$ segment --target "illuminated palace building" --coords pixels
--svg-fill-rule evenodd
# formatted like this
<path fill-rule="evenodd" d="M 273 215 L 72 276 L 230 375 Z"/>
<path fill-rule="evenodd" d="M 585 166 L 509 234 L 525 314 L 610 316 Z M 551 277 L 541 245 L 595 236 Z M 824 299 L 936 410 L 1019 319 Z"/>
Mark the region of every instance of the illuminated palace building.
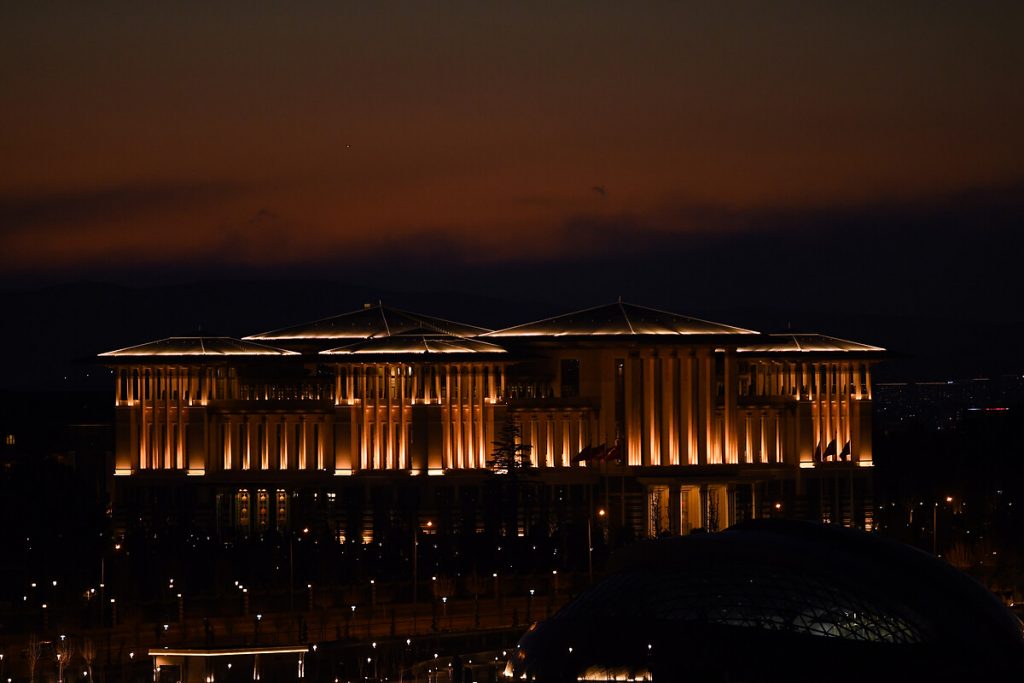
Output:
<path fill-rule="evenodd" d="M 767 334 L 620 302 L 495 331 L 377 305 L 323 320 L 244 337 L 174 337 L 105 353 L 100 358 L 116 375 L 115 512 L 156 524 L 174 514 L 221 533 L 247 534 L 314 526 L 343 538 L 370 540 L 387 529 L 429 519 L 445 532 L 483 532 L 500 523 L 501 474 L 488 465 L 507 425 L 516 424 L 521 442 L 530 446 L 532 503 L 516 513 L 517 534 L 553 528 L 559 521 L 608 514 L 604 521 L 640 535 L 684 534 L 697 527 L 717 529 L 748 518 L 785 515 L 871 528 L 871 366 L 884 355 L 881 348 L 815 334 Z"/>

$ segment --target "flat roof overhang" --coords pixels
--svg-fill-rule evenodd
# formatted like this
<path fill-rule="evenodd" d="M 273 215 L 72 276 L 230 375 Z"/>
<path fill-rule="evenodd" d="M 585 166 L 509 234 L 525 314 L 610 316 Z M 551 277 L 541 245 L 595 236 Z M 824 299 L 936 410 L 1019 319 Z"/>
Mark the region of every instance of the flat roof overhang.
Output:
<path fill-rule="evenodd" d="M 289 646 L 247 647 L 239 648 L 205 649 L 159 648 L 155 648 L 148 651 L 148 656 L 179 657 L 210 657 L 243 656 L 284 654 L 303 654 L 309 652 L 309 647 L 304 645 Z"/>

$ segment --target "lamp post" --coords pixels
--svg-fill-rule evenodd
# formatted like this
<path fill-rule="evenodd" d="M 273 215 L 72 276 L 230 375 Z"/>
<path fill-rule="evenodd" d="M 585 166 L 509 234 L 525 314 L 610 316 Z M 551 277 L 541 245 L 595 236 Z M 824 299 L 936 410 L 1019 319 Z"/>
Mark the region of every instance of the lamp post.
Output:
<path fill-rule="evenodd" d="M 933 526 L 932 530 L 933 550 L 933 555 L 937 555 L 937 519 L 938 501 L 933 506 Z M 945 502 L 949 504 L 953 503 L 954 497 L 946 495 Z"/>
<path fill-rule="evenodd" d="M 412 629 L 415 634 L 417 623 L 417 603 L 418 597 L 417 574 L 418 550 L 418 526 L 415 521 L 412 527 L 412 574 L 413 602 L 412 606 L 413 612 L 413 624 Z"/>
<path fill-rule="evenodd" d="M 593 559 L 592 522 L 593 516 L 589 514 L 587 519 L 588 565 L 588 579 L 590 584 L 593 584 Z M 605 513 L 605 509 L 601 508 L 597 512 L 598 517 L 604 517 Z"/>
<path fill-rule="evenodd" d="M 105 600 L 105 558 L 103 554 L 101 554 L 100 563 L 100 579 L 99 583 L 100 593 L 100 600 L 99 602 L 101 615 L 100 624 L 102 627 L 102 606 Z"/>
<path fill-rule="evenodd" d="M 58 683 L 64 683 L 64 672 L 73 654 L 73 647 L 70 642 L 66 638 L 66 636 L 62 634 L 54 644 L 58 669 Z"/>
<path fill-rule="evenodd" d="M 370 628 L 370 622 L 375 617 L 376 609 L 376 584 L 375 579 L 370 579 L 371 599 L 370 605 L 367 616 L 367 630 L 369 636 Z"/>
<path fill-rule="evenodd" d="M 419 535 L 418 521 L 415 521 L 413 525 L 412 549 L 413 567 L 412 575 L 413 591 L 413 632 L 415 633 L 417 629 L 418 609 L 418 533 Z M 432 528 L 432 520 L 427 520 L 426 525 L 428 528 Z"/>
<path fill-rule="evenodd" d="M 437 613 L 436 607 L 437 603 L 436 599 L 437 595 L 436 576 L 432 576 L 431 579 L 432 582 L 431 587 L 431 595 L 432 599 L 430 600 L 431 610 L 431 628 L 434 632 L 438 630 Z"/>

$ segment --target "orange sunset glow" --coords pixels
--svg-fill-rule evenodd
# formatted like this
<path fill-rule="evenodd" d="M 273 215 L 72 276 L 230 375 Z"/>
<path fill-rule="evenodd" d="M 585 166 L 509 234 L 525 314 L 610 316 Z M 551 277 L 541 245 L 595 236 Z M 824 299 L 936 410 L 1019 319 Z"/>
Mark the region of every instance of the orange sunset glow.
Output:
<path fill-rule="evenodd" d="M 567 227 L 579 221 L 634 221 L 665 233 L 742 230 L 721 211 L 799 210 L 885 200 L 912 201 L 964 190 L 1020 181 L 1024 97 L 1018 83 L 1024 52 L 1017 35 L 1022 10 L 1013 3 L 855 6 L 740 3 L 731 9 L 670 4 L 630 7 L 604 2 L 561 6 L 453 4 L 384 7 L 323 2 L 297 8 L 269 3 L 150 7 L 31 3 L 0 9 L 3 95 L 0 110 L 0 266 L 9 272 L 193 259 L 255 265 L 285 265 L 313 258 L 376 253 L 398 240 L 440 237 L 463 244 L 462 258 L 475 262 L 565 254 L 579 247 Z M 716 219 L 695 208 L 714 207 Z"/>

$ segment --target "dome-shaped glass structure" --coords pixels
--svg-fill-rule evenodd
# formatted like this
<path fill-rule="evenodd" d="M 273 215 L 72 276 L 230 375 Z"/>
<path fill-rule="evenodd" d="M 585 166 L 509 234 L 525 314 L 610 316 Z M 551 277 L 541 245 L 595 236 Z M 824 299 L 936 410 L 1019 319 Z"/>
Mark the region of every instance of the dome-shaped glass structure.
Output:
<path fill-rule="evenodd" d="M 925 675 L 931 680 L 977 680 L 979 672 L 1002 673 L 1024 665 L 1024 635 L 1020 622 L 980 585 L 929 554 L 861 532 L 796 522 L 765 520 L 738 525 L 722 533 L 654 541 L 629 548 L 611 575 L 547 621 L 534 626 L 523 636 L 505 671 L 507 676 L 545 681 L 610 680 L 748 681 L 855 680 L 912 680 Z"/>

